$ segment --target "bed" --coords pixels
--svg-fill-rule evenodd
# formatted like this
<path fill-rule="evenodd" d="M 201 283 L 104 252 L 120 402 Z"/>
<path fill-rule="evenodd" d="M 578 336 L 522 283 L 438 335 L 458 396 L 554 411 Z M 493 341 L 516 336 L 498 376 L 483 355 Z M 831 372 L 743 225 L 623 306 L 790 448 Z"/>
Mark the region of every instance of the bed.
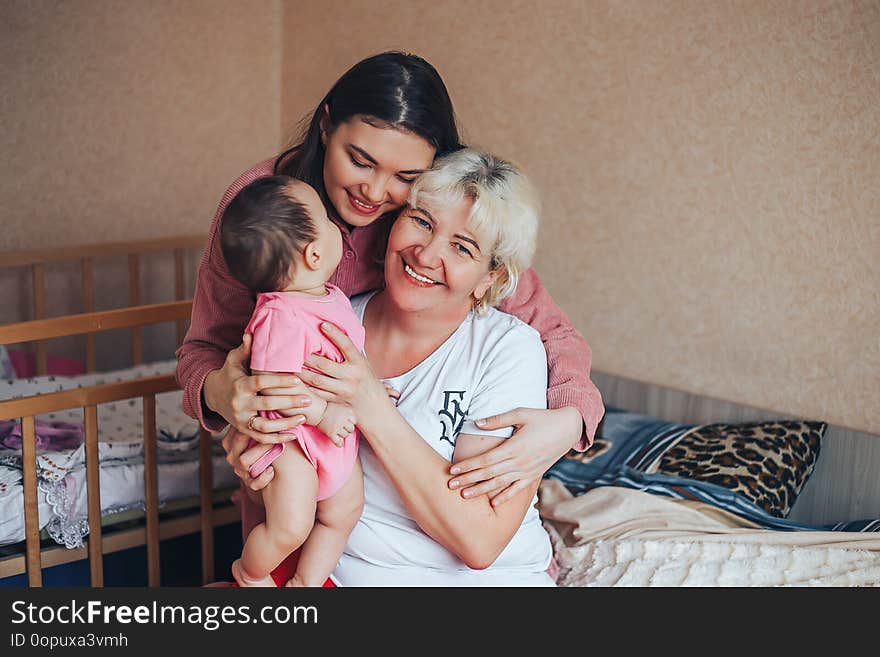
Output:
<path fill-rule="evenodd" d="M 875 436 L 858 436 L 820 421 L 787 417 L 599 374 L 595 378 L 608 403 L 626 405 L 629 411 L 610 405 L 591 449 L 582 454 L 571 452 L 550 469 L 539 491 L 541 517 L 552 541 L 559 570 L 558 585 L 574 587 L 649 586 L 880 586 L 880 496 L 876 495 Z M 819 455 L 826 449 L 835 467 L 824 467 Z M 851 509 L 830 520 L 827 509 Z M 841 480 L 839 466 L 848 461 L 849 476 Z"/>
<path fill-rule="evenodd" d="M 0 345 L 7 347 L 34 342 L 35 376 L 6 378 L 0 384 L 0 579 L 26 572 L 29 586 L 41 586 L 43 568 L 88 559 L 91 586 L 103 586 L 102 556 L 140 545 L 146 546 L 147 581 L 151 587 L 160 583 L 159 552 L 162 540 L 194 533 L 201 534 L 202 582 L 213 581 L 213 528 L 240 520 L 231 498 L 238 482 L 225 460 L 219 436 L 207 433 L 181 411 L 182 394 L 175 381 L 173 352 L 165 360 L 143 363 L 143 328 L 158 323 L 174 323 L 177 343 L 183 338 L 192 303 L 185 298 L 187 253 L 204 245 L 204 235 L 0 254 L 1 265 L 32 270 L 33 319 L 0 325 Z M 84 313 L 45 318 L 45 269 L 49 263 L 74 260 L 80 262 Z M 100 259 L 114 256 L 128 259 L 128 308 L 94 311 L 94 280 Z M 174 301 L 142 305 L 140 296 L 142 259 L 160 250 L 174 255 Z M 98 372 L 95 334 L 120 328 L 131 332 L 131 367 Z M 47 341 L 64 336 L 84 336 L 86 344 L 85 372 L 71 375 L 52 374 L 53 355 L 46 347 Z"/>

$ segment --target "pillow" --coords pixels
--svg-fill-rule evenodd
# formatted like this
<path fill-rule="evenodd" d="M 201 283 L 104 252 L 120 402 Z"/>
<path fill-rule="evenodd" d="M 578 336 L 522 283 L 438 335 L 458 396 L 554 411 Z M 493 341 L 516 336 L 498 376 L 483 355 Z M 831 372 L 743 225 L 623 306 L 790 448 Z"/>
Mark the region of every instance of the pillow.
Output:
<path fill-rule="evenodd" d="M 824 422 L 793 420 L 695 425 L 668 422 L 646 415 L 608 410 L 592 447 L 584 453 L 571 452 L 548 472 L 571 488 L 582 490 L 599 485 L 623 485 L 688 499 L 700 499 L 739 514 L 786 518 L 814 469 L 827 426 Z"/>

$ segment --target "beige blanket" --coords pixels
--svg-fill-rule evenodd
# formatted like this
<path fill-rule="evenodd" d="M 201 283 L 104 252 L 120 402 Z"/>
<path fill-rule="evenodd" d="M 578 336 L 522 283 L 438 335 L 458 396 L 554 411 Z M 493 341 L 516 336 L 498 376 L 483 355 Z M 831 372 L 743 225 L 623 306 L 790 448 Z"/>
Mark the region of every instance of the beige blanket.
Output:
<path fill-rule="evenodd" d="M 557 480 L 546 480 L 541 484 L 539 511 L 550 535 L 560 569 L 558 584 L 565 586 L 880 586 L 880 533 L 805 531 L 784 532 L 763 529 L 735 515 L 700 502 L 683 501 L 619 487 L 601 487 L 575 497 Z"/>

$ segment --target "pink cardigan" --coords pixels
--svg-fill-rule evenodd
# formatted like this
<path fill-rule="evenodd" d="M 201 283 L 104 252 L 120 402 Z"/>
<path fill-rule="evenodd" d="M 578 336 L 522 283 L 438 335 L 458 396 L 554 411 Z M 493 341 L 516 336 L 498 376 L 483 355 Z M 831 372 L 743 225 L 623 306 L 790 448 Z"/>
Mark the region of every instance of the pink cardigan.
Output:
<path fill-rule="evenodd" d="M 272 175 L 275 157 L 260 162 L 237 178 L 224 194 L 211 225 L 207 245 L 201 260 L 196 282 L 191 323 L 184 342 L 177 350 L 177 379 L 184 391 L 183 410 L 211 431 L 220 431 L 227 425 L 223 418 L 206 407 L 202 400 L 202 388 L 208 373 L 223 366 L 227 352 L 239 345 L 255 304 L 255 296 L 231 276 L 224 262 L 219 243 L 219 219 L 224 209 L 238 191 L 255 179 Z M 583 337 L 572 325 L 566 314 L 554 303 L 532 268 L 521 275 L 516 292 L 502 302 L 498 308 L 517 317 L 539 331 L 547 354 L 549 377 L 547 399 L 549 408 L 575 406 L 584 418 L 585 431 L 575 449 L 583 451 L 591 445 L 598 424 L 605 412 L 600 393 L 590 378 L 591 350 Z M 343 258 L 330 281 L 350 296 L 383 286 L 383 270 L 375 258 L 383 249 L 389 221 L 386 217 L 364 227 L 349 229 L 342 224 Z"/>

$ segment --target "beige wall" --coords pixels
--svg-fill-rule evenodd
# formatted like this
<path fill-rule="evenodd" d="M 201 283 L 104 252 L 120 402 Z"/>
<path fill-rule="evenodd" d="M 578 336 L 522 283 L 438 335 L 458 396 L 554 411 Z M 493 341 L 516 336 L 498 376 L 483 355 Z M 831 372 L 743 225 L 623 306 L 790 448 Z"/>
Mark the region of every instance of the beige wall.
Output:
<path fill-rule="evenodd" d="M 253 3 L 219 0 L 128 2 L 124 0 L 59 1 L 5 0 L 0 7 L 0 45 L 5 72 L 0 79 L 0 113 L 3 117 L 0 135 L 0 202 L 5 210 L 0 248 L 64 245 L 73 242 L 151 237 L 205 230 L 220 196 L 232 178 L 250 163 L 276 149 L 279 139 L 278 58 L 280 39 L 278 3 L 272 0 Z"/>
<path fill-rule="evenodd" d="M 392 0 L 384 3 L 335 1 L 286 4 L 281 124 L 290 127 L 349 65 L 367 54 L 394 47 L 425 55 L 444 76 L 469 140 L 518 161 L 534 177 L 544 194 L 546 209 L 536 266 L 550 290 L 592 345 L 597 370 L 880 433 L 880 8 L 878 2 L 707 2 L 457 1 Z"/>
<path fill-rule="evenodd" d="M 277 150 L 280 140 L 280 3 L 276 0 L 243 3 L 232 0 L 204 0 L 132 2 L 124 0 L 3 0 L 0 4 L 0 118 L 0 206 L 3 210 L 0 249 L 32 248 L 205 232 L 226 185 L 247 166 Z M 0 269 L 0 321 L 11 321 L 29 316 L 29 289 L 26 277 Z M 48 272 L 48 306 L 52 316 L 80 310 L 77 274 L 55 267 Z M 98 263 L 97 302 L 100 309 L 125 305 L 125 261 Z M 167 300 L 173 293 L 173 264 L 153 258 L 145 263 L 145 301 Z"/>
<path fill-rule="evenodd" d="M 765 3 L 518 1 L 264 2 L 4 2 L 0 7 L 0 53 L 6 69 L 0 80 L 2 249 L 193 232 L 205 228 L 224 187 L 243 168 L 276 146 L 346 68 L 363 56 L 391 47 L 419 52 L 436 65 L 447 82 L 468 140 L 521 163 L 543 191 L 546 211 L 536 266 L 552 293 L 592 344 L 597 370 L 878 433 L 880 429 L 880 186 L 880 3 L 867 1 Z"/>

